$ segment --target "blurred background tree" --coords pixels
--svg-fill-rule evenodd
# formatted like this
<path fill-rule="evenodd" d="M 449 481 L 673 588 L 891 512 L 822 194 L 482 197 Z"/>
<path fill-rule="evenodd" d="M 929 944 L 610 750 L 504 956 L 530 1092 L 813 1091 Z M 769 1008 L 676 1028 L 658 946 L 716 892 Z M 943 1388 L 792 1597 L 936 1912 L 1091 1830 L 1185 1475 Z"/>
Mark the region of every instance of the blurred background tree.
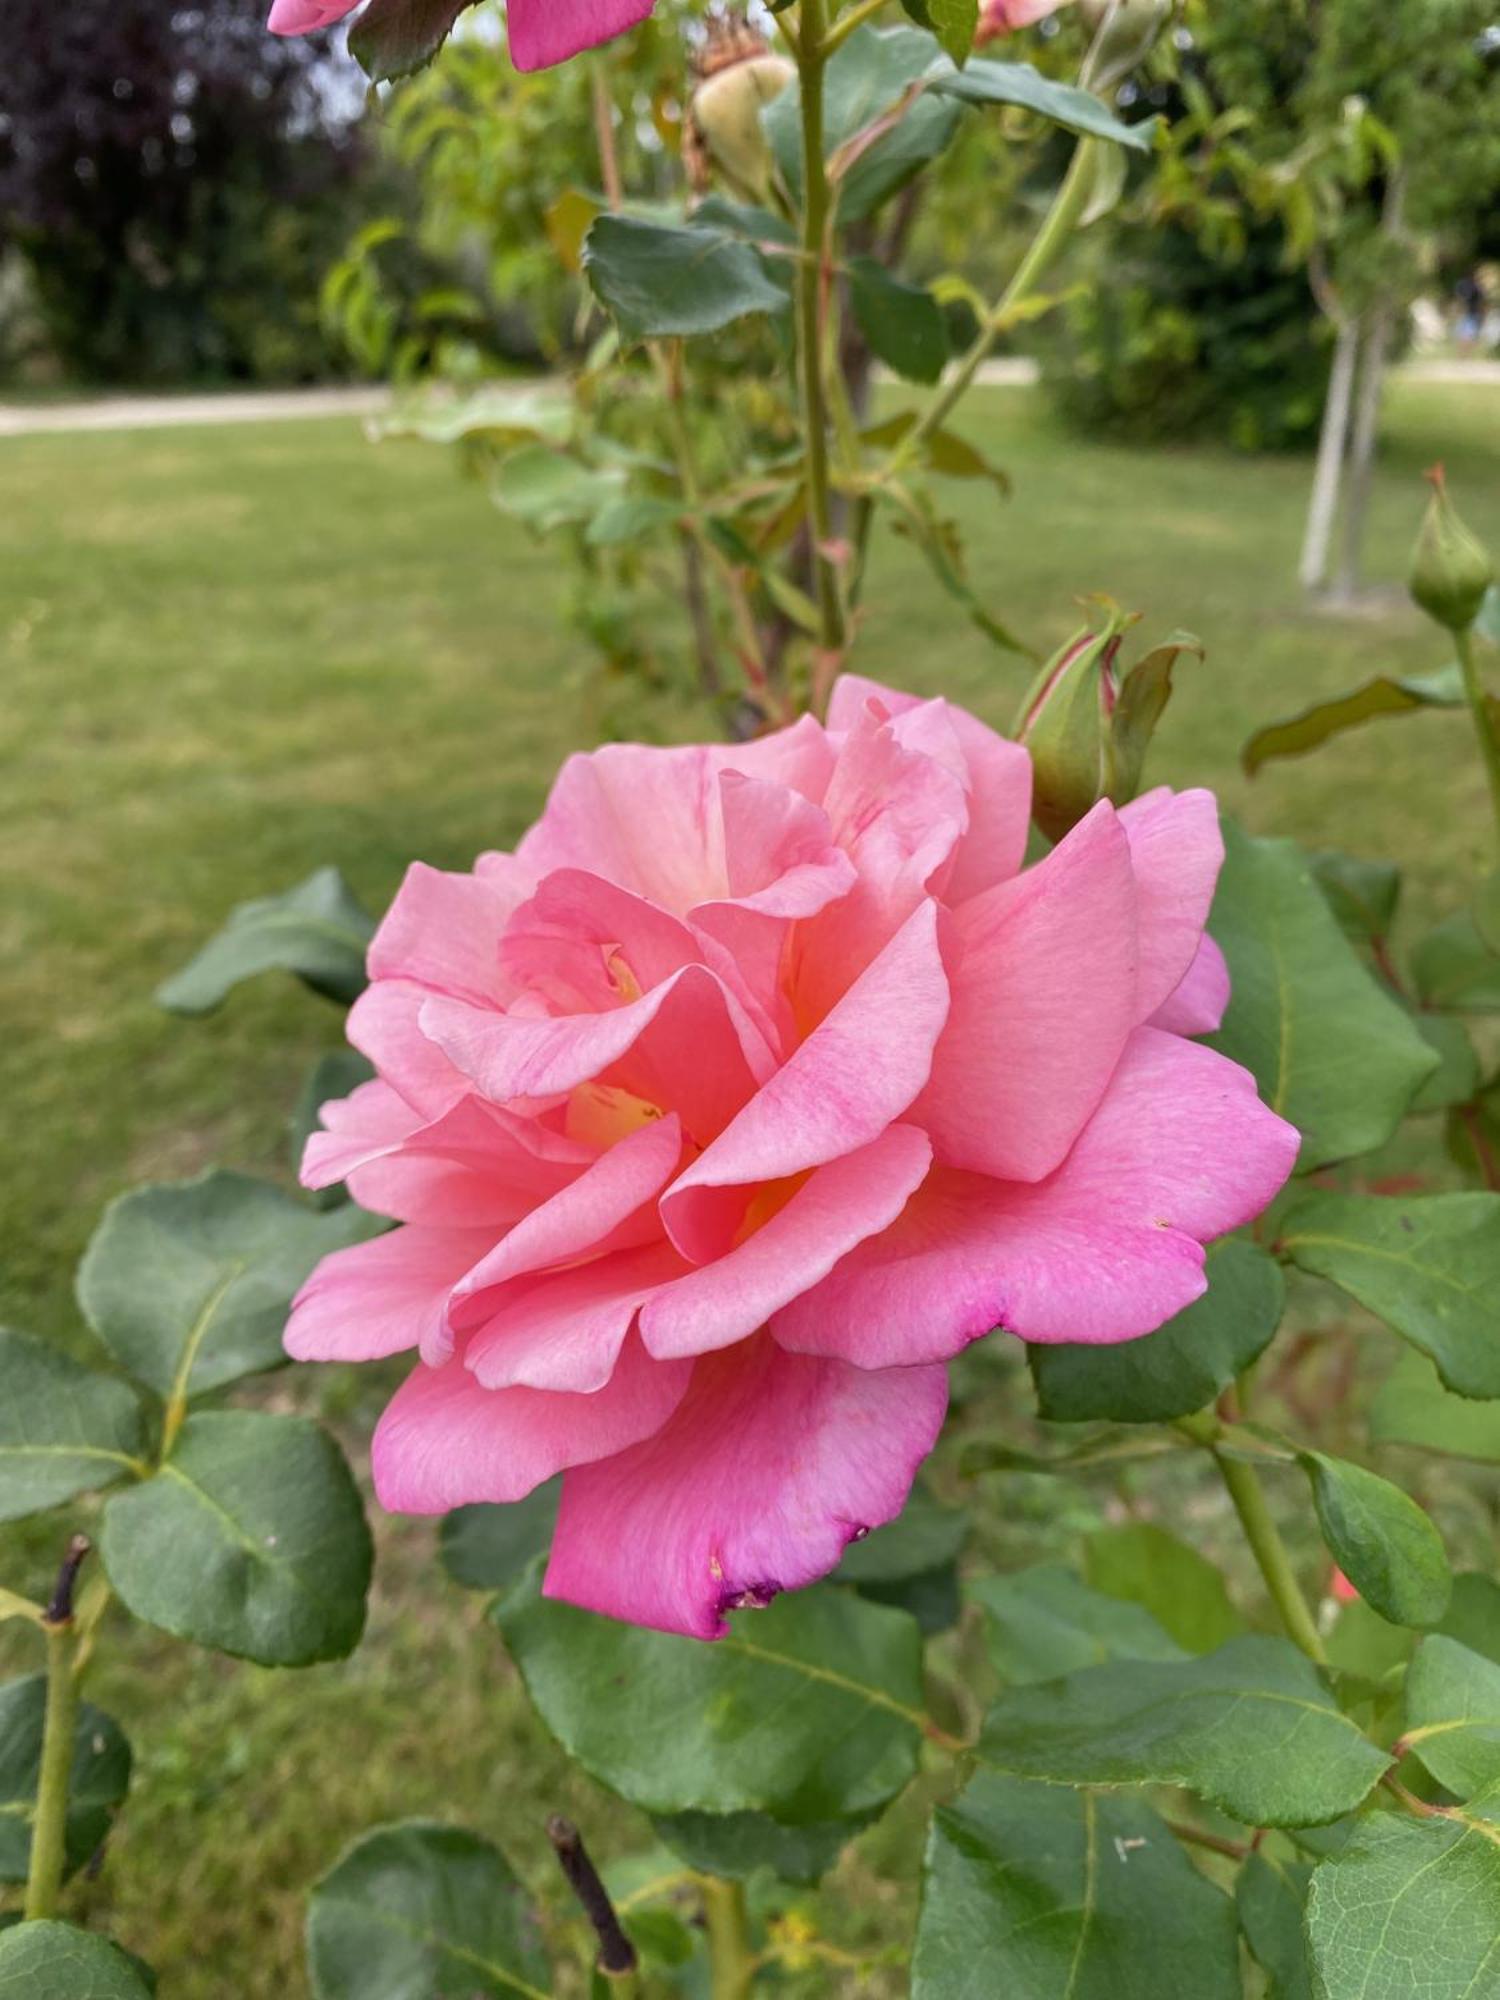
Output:
<path fill-rule="evenodd" d="M 34 341 L 74 380 L 162 384 L 307 380 L 337 369 L 313 305 L 321 276 L 343 243 L 371 161 L 356 127 L 363 96 L 344 65 L 330 62 L 325 38 L 285 42 L 265 35 L 261 0 L 211 0 L 186 8 L 148 0 L 6 0 L 5 64 L 0 69 L 0 247 L 10 252 L 13 312 L 30 312 Z"/>

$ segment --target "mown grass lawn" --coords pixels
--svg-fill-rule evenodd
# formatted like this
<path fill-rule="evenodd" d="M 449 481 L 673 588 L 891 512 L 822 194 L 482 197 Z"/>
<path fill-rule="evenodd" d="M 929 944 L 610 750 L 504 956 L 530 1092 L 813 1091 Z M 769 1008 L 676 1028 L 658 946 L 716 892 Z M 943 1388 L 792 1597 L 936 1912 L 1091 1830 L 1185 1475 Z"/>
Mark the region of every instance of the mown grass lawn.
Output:
<path fill-rule="evenodd" d="M 8 1138 L 0 1191 L 0 1320 L 81 1346 L 71 1271 L 105 1200 L 135 1181 L 189 1175 L 212 1162 L 284 1174 L 286 1120 L 309 1062 L 340 1036 L 337 1012 L 289 983 L 268 978 L 201 1023 L 164 1017 L 150 995 L 232 905 L 334 861 L 378 908 L 412 856 L 452 866 L 519 834 L 580 728 L 587 663 L 561 631 L 565 579 L 552 554 L 501 521 L 439 450 L 367 444 L 352 422 L 319 423 L 21 440 L 0 446 L 0 658 L 4 664 L 0 949 L 6 969 L 0 1059 Z M 643 1843 L 642 1824 L 569 1775 L 527 1708 L 478 1608 L 430 1573 L 430 1528 L 386 1526 L 369 1636 L 351 1664 L 298 1677 L 247 1670 L 110 1625 L 93 1688 L 137 1740 L 138 1785 L 100 1880 L 76 1887 L 72 1906 L 157 1962 L 166 2000 L 300 1994 L 300 1891 L 362 1826 L 404 1813 L 448 1814 L 501 1834 L 528 1872 L 547 1880 L 534 1832 L 545 1809 L 571 1809 L 613 1849 Z M 1237 772 L 1238 745 L 1255 724 L 1365 676 L 1441 665 L 1442 641 L 1395 597 L 1373 615 L 1331 619 L 1302 607 L 1293 576 L 1309 467 L 1203 451 L 1128 452 L 1061 438 L 1033 394 L 999 390 L 975 403 L 971 427 L 1017 482 L 1011 502 L 952 487 L 982 591 L 1015 628 L 1048 646 L 1070 629 L 1073 592 L 1099 588 L 1146 612 L 1146 636 L 1187 625 L 1209 644 L 1207 665 L 1187 671 L 1155 756 L 1156 779 L 1211 783 L 1257 828 L 1411 862 L 1410 903 L 1422 915 L 1451 902 L 1486 842 L 1482 781 L 1458 718 L 1377 725 L 1313 760 L 1273 768 L 1249 787 Z M 1397 584 L 1423 501 L 1419 470 L 1439 457 L 1475 526 L 1500 543 L 1500 391 L 1401 385 L 1393 396 L 1368 553 L 1371 579 Z M 903 543 L 882 546 L 858 664 L 874 676 L 957 697 L 1003 725 L 1027 671 L 967 627 Z M 907 1837 L 898 1823 L 845 1864 L 863 1902 L 858 1935 L 899 1936 L 900 1900 L 878 1872 L 881 1842 Z M 370 1390 L 309 1372 L 258 1392 L 318 1404 L 363 1438 Z M 0 1543 L 0 1581 L 36 1583 L 54 1539 L 51 1524 Z M 6 1668 L 31 1664 L 15 1640 Z"/>

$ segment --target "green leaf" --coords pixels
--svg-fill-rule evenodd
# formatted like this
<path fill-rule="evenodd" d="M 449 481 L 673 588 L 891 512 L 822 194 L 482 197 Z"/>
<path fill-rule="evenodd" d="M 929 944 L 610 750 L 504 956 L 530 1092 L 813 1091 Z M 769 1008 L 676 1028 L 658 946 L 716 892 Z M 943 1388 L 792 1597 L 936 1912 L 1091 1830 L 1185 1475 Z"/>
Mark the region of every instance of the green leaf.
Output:
<path fill-rule="evenodd" d="M 1307 1936 L 1319 2000 L 1480 2000 L 1494 1992 L 1500 1944 L 1500 1829 L 1480 1819 L 1415 1817 L 1379 1811 L 1361 1820 L 1340 1852 L 1314 1870 L 1308 1899 Z"/>
<path fill-rule="evenodd" d="M 1114 1345 L 1029 1345 L 1027 1352 L 1042 1417 L 1051 1421 L 1164 1422 L 1205 1408 L 1266 1348 L 1278 1328 L 1284 1305 L 1284 1280 L 1276 1262 L 1245 1238 L 1225 1237 L 1209 1245 L 1206 1264 L 1209 1292 L 1150 1336 Z"/>
<path fill-rule="evenodd" d="M 1313 2000 L 1303 1926 L 1310 1865 L 1282 1859 L 1262 1847 L 1249 1854 L 1235 1882 L 1235 1901 L 1239 1925 L 1249 1951 L 1268 1976 L 1267 2000 Z"/>
<path fill-rule="evenodd" d="M 1240 1632 L 1244 1625 L 1228 1598 L 1222 1574 L 1205 1557 L 1151 1522 L 1131 1522 L 1097 1531 L 1085 1541 L 1085 1572 L 1089 1585 L 1107 1595 L 1143 1606 L 1184 1649 L 1191 1653 L 1207 1652 Z"/>
<path fill-rule="evenodd" d="M 1424 1083 L 1412 1101 L 1412 1112 L 1436 1111 L 1467 1103 L 1474 1097 L 1480 1082 L 1479 1059 L 1463 1022 L 1454 1016 L 1423 1010 L 1412 1015 L 1414 1023 L 1423 1038 L 1438 1055 L 1439 1065 Z"/>
<path fill-rule="evenodd" d="M 1465 698 L 1461 671 L 1456 663 L 1432 673 L 1399 678 L 1380 675 L 1345 694 L 1312 705 L 1296 715 L 1264 726 L 1248 739 L 1241 756 L 1246 774 L 1253 776 L 1266 762 L 1306 754 L 1336 735 L 1379 717 L 1401 715 L 1433 708 L 1446 709 L 1464 706 Z"/>
<path fill-rule="evenodd" d="M 897 1518 L 849 1545 L 835 1574 L 838 1581 L 856 1584 L 900 1581 L 953 1562 L 961 1552 L 971 1526 L 968 1512 L 942 1504 L 919 1484 Z"/>
<path fill-rule="evenodd" d="M 472 1504 L 455 1509 L 443 1518 L 440 1535 L 440 1557 L 449 1575 L 464 1588 L 483 1591 L 508 1590 L 537 1556 L 549 1550 L 553 1538 L 561 1489 L 560 1476 L 544 1483 L 520 1501 L 506 1504 Z"/>
<path fill-rule="evenodd" d="M 368 1060 L 353 1049 L 338 1049 L 321 1056 L 308 1074 L 290 1120 L 290 1142 L 294 1169 L 299 1165 L 308 1140 L 320 1127 L 319 1113 L 325 1103 L 348 1096 L 358 1087 L 374 1078 L 376 1072 Z M 324 1209 L 340 1206 L 349 1199 L 342 1183 L 311 1192 L 307 1198 L 315 1208 Z"/>
<path fill-rule="evenodd" d="M 770 273 L 761 252 L 740 237 L 710 226 L 670 226 L 607 213 L 593 223 L 584 245 L 584 268 L 595 294 L 628 340 L 667 335 L 687 336 L 711 334 L 746 316 L 761 313 L 780 315 L 788 309 L 789 293 Z"/>
<path fill-rule="evenodd" d="M 1367 860 L 1326 849 L 1308 856 L 1313 875 L 1346 936 L 1363 943 L 1387 937 L 1394 922 L 1401 886 L 1400 870 L 1392 863 Z"/>
<path fill-rule="evenodd" d="M 1421 940 L 1412 954 L 1412 971 L 1421 1001 L 1428 1007 L 1458 1012 L 1500 1012 L 1500 956 L 1490 950 L 1478 933 L 1472 914 L 1463 910 L 1436 927 Z"/>
<path fill-rule="evenodd" d="M 1460 1572 L 1455 1577 L 1449 1607 L 1438 1627 L 1439 1632 L 1456 1640 L 1471 1651 L 1500 1664 L 1500 1582 L 1482 1572 Z"/>
<path fill-rule="evenodd" d="M 1203 662 L 1205 647 L 1190 633 L 1178 632 L 1143 656 L 1127 673 L 1117 699 L 1110 727 L 1111 797 L 1119 802 L 1135 797 L 1139 790 L 1152 739 L 1171 696 L 1177 661 L 1186 653 Z M 1118 159 L 1117 153 L 1100 157 Z"/>
<path fill-rule="evenodd" d="M 1400 1488 L 1364 1467 L 1306 1449 L 1298 1454 L 1311 1482 L 1315 1506 L 1325 1542 L 1339 1566 L 1370 1607 L 1393 1624 L 1418 1627 L 1434 1626 L 1447 1608 L 1452 1580 L 1441 1536 L 1427 1514 Z"/>
<path fill-rule="evenodd" d="M 968 1533 L 971 1517 L 963 1510 L 946 1507 L 918 1484 L 898 1518 L 848 1546 L 834 1579 L 851 1584 L 867 1599 L 908 1612 L 926 1634 L 948 1629 L 957 1621 L 961 1608 L 956 1563 Z"/>
<path fill-rule="evenodd" d="M 1046 78 L 1028 64 L 974 58 L 962 71 L 934 74 L 928 88 L 973 104 L 1004 104 L 1022 107 L 1075 134 L 1102 139 L 1146 154 L 1153 147 L 1154 119 L 1128 126 L 1114 116 L 1099 98 L 1080 88 Z"/>
<path fill-rule="evenodd" d="M 953 1803 L 934 1812 L 925 1855 L 922 1903 L 912 1968 L 911 2000 L 1166 2000 L 1239 2000 L 1241 1988 L 1234 1910 L 1228 1898 L 1192 1865 L 1159 1817 L 1141 1801 L 1018 1783 L 980 1772 Z"/>
<path fill-rule="evenodd" d="M 322 1213 L 266 1182 L 215 1171 L 194 1181 L 146 1187 L 126 1194 L 109 1206 L 80 1264 L 77 1287 L 80 1305 L 89 1324 L 129 1372 L 163 1397 L 194 1396 L 285 1361 L 281 1340 L 292 1299 L 323 1255 L 378 1233 L 386 1223 L 350 1205 Z"/>
<path fill-rule="evenodd" d="M 1002 1694 L 985 1719 L 979 1749 L 980 1760 L 1012 1775 L 1071 1785 L 1174 1784 L 1185 1786 L 1249 1826 L 1319 1825 L 1353 1811 L 1387 1768 L 1388 1758 L 1341 1711 L 1311 1662 L 1285 1640 L 1254 1635 L 1234 1639 L 1211 1655 L 1177 1662 L 1117 1661 Z"/>
<path fill-rule="evenodd" d="M 1285 1218 L 1280 1247 L 1300 1269 L 1329 1280 L 1431 1357 L 1447 1387 L 1468 1397 L 1500 1397 L 1500 1346 L 1495 1337 L 1495 1303 L 1500 1294 L 1500 1195 L 1476 1192 L 1401 1198 L 1319 1192 L 1301 1198 Z"/>
<path fill-rule="evenodd" d="M 554 1990 L 534 1911 L 523 1887 L 499 1850 L 477 1835 L 455 1827 L 415 1820 L 376 1828 L 357 1840 L 311 1891 L 307 1927 L 308 1964 L 314 2000 L 513 2000 L 518 1995 L 542 2000 Z"/>
<path fill-rule="evenodd" d="M 490 477 L 489 492 L 496 506 L 540 535 L 558 528 L 588 523 L 620 495 L 627 475 L 621 466 L 596 467 L 542 445 L 523 446 L 503 460 Z"/>
<path fill-rule="evenodd" d="M 1373 1443 L 1402 1444 L 1458 1458 L 1500 1465 L 1500 1403 L 1473 1400 L 1445 1389 L 1430 1361 L 1421 1352 L 1407 1348 L 1372 1399 L 1368 1419 L 1369 1436 Z"/>
<path fill-rule="evenodd" d="M 810 1887 L 834 1866 L 847 1844 L 877 1816 L 870 1812 L 839 1820 L 789 1827 L 757 1812 L 719 1813 L 697 1811 L 653 1816 L 653 1826 L 662 1839 L 693 1869 L 717 1876 L 744 1879 L 767 1867 L 783 1881 Z"/>
<path fill-rule="evenodd" d="M 390 81 L 409 75 L 430 61 L 446 39 L 458 17 L 474 0 L 372 0 L 349 34 L 349 50 L 374 82 Z"/>
<path fill-rule="evenodd" d="M 159 986 L 155 999 L 166 1011 L 197 1016 L 216 1009 L 234 986 L 269 969 L 291 971 L 315 992 L 345 1005 L 356 999 L 366 986 L 365 955 L 376 925 L 335 867 L 323 867 L 281 895 L 253 900 L 235 907 L 224 926 L 183 969 Z"/>
<path fill-rule="evenodd" d="M 585 532 L 585 541 L 592 547 L 618 547 L 645 540 L 657 532 L 676 525 L 682 519 L 683 508 L 680 502 L 647 494 L 626 493 L 607 502 L 591 520 Z"/>
<path fill-rule="evenodd" d="M 916 1767 L 922 1686 L 920 1635 L 912 1619 L 829 1586 L 783 1594 L 765 1610 L 733 1614 L 729 1635 L 711 1644 L 619 1623 L 542 1597 L 534 1572 L 493 1612 L 534 1703 L 563 1748 L 593 1776 L 652 1813 L 765 1811 L 788 1825 L 818 1824 L 882 1806 L 907 1783 Z"/>
<path fill-rule="evenodd" d="M 1437 1060 L 1399 1004 L 1376 984 L 1345 939 L 1318 888 L 1306 857 L 1291 842 L 1252 840 L 1230 821 L 1225 824 L 1226 860 L 1209 926 L 1228 959 L 1233 991 L 1222 1029 L 1210 1043 L 1252 1071 L 1266 1102 L 1304 1135 L 1298 1169 L 1305 1171 L 1369 1151 L 1389 1138 Z"/>
<path fill-rule="evenodd" d="M 928 384 L 937 382 L 950 355 L 943 312 L 930 292 L 897 279 L 870 257 L 855 257 L 849 264 L 850 295 L 854 316 L 873 354 L 902 378 Z"/>
<path fill-rule="evenodd" d="M 1179 1660 L 1184 1650 L 1143 1606 L 1094 1591 L 1061 1565 L 1044 1564 L 1009 1575 L 980 1577 L 968 1591 L 984 1610 L 987 1650 L 1002 1680 L 1016 1685 L 1046 1680 L 1115 1659 Z"/>
<path fill-rule="evenodd" d="M 127 1384 L 85 1368 L 59 1349 L 9 1330 L 0 1329 L 0 1379 L 5 1385 L 0 1404 L 0 1521 L 12 1520 L 56 1505 L 83 1491 L 104 1488 L 135 1465 L 145 1447 L 143 1417 L 136 1397 Z"/>
<path fill-rule="evenodd" d="M 845 228 L 868 218 L 886 201 L 909 184 L 920 171 L 947 150 L 966 114 L 965 107 L 955 101 L 925 94 L 920 95 L 896 124 L 858 154 L 843 172 L 835 188 L 839 221 Z"/>
<path fill-rule="evenodd" d="M 479 439 L 498 446 L 513 446 L 528 442 L 564 443 L 570 432 L 573 418 L 567 398 L 550 388 L 511 387 L 490 383 L 472 394 L 456 397 L 445 395 L 426 402 L 407 405 L 375 424 L 375 434 L 382 439 L 412 438 L 434 443 L 450 444 Z"/>
<path fill-rule="evenodd" d="M 978 0 L 902 0 L 903 8 L 914 22 L 934 35 L 945 53 L 960 67 L 966 62 L 972 50 L 979 17 Z"/>
<path fill-rule="evenodd" d="M 1405 1689 L 1406 1724 L 1400 1741 L 1407 1750 L 1414 1752 L 1436 1781 L 1462 1800 L 1500 1783 L 1500 1664 L 1443 1634 L 1425 1637 L 1407 1674 Z"/>
<path fill-rule="evenodd" d="M 19 1923 L 0 1933 L 0 2000 L 151 2000 L 153 1990 L 139 1961 L 102 1937 L 64 1922 L 50 1919 Z"/>
<path fill-rule="evenodd" d="M 949 430 L 939 429 L 926 437 L 922 444 L 922 464 L 943 476 L 966 480 L 981 479 L 989 481 L 1003 498 L 1009 495 L 1012 485 L 1007 474 L 968 440 Z M 863 444 L 882 449 L 900 443 L 918 423 L 918 412 L 909 409 L 861 431 L 860 438 Z"/>
<path fill-rule="evenodd" d="M 24 1882 L 28 1869 L 46 1710 L 46 1678 L 40 1673 L 0 1685 L 0 1882 Z M 81 1703 L 75 1724 L 65 1832 L 65 1862 L 70 1871 L 85 1865 L 108 1834 L 115 1813 L 127 1793 L 132 1757 L 127 1741 L 114 1720 L 90 1704 Z"/>
<path fill-rule="evenodd" d="M 102 1556 L 115 1591 L 134 1615 L 175 1635 L 265 1665 L 297 1666 L 348 1655 L 361 1637 L 371 1568 L 371 1543 L 359 1495 L 342 1453 L 327 1434 L 306 1418 L 236 1411 L 193 1414 L 184 1424 L 171 1456 L 154 1479 L 110 1499 L 104 1517 Z"/>

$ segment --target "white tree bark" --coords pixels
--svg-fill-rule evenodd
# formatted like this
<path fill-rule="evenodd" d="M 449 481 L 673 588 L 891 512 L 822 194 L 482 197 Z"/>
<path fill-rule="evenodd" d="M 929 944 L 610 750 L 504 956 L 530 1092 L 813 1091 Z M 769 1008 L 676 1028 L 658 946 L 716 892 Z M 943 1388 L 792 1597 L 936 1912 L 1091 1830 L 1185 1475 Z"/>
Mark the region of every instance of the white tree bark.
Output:
<path fill-rule="evenodd" d="M 1335 596 L 1352 601 L 1360 588 L 1362 547 L 1371 488 L 1384 381 L 1398 303 L 1391 289 L 1384 288 L 1365 312 L 1358 381 L 1347 469 L 1347 482 L 1340 559 Z M 1398 167 L 1387 184 L 1381 223 L 1382 233 L 1393 242 L 1399 238 L 1403 225 L 1405 174 Z"/>
<path fill-rule="evenodd" d="M 1338 335 L 1322 419 L 1318 451 L 1299 567 L 1299 580 L 1308 592 L 1318 591 L 1326 579 L 1342 480 L 1359 344 L 1358 324 L 1351 318 L 1337 319 Z"/>

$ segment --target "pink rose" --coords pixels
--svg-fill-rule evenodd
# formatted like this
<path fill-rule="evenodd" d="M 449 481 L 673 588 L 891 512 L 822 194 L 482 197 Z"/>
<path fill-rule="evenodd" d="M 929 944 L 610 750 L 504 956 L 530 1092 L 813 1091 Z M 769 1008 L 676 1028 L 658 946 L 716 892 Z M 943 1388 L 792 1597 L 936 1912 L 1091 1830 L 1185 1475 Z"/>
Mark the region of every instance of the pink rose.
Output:
<path fill-rule="evenodd" d="M 511 0 L 507 11 L 510 52 L 517 68 L 525 72 L 553 66 L 627 31 L 650 15 L 653 0 Z M 268 26 L 279 35 L 300 35 L 331 26 L 354 11 L 360 0 L 273 0 Z"/>
<path fill-rule="evenodd" d="M 1060 10 L 1070 0 L 981 0 L 979 19 L 974 46 L 980 47 L 996 38 L 1034 24 Z"/>
<path fill-rule="evenodd" d="M 548 1593 L 627 1620 L 707 1637 L 723 1631 L 723 1613 L 824 1575 L 851 1539 L 896 1516 L 945 1416 L 947 1359 L 997 1325 L 1029 1341 L 1115 1342 L 1146 1334 L 1204 1292 L 1204 1244 L 1262 1210 L 1291 1171 L 1298 1135 L 1261 1104 L 1247 1072 L 1188 1038 L 1218 1025 L 1228 994 L 1224 962 L 1203 931 L 1223 853 L 1213 796 L 1157 790 L 1119 811 L 1102 802 L 1040 863 L 1022 872 L 1031 791 L 1028 756 L 960 709 L 843 678 L 826 729 L 811 719 L 744 747 L 610 747 L 566 762 L 541 819 L 512 854 L 485 854 L 467 874 L 414 865 L 375 939 L 348 1031 L 380 1076 L 324 1110 L 302 1170 L 312 1188 L 346 1180 L 357 1201 L 403 1226 L 325 1260 L 299 1295 L 285 1339 L 296 1358 L 348 1361 L 419 1352 L 373 1439 L 375 1488 L 390 1510 L 436 1514 L 468 1501 L 512 1501 L 565 1470 Z"/>

